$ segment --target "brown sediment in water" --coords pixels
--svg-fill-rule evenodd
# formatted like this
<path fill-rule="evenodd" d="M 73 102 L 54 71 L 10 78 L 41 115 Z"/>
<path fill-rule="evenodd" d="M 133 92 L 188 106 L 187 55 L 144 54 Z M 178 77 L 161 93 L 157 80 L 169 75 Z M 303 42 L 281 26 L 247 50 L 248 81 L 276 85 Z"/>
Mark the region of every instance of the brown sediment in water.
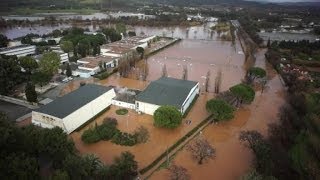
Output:
<path fill-rule="evenodd" d="M 185 148 L 177 154 L 174 160 L 175 164 L 185 167 L 191 176 L 191 179 L 219 179 L 227 180 L 238 179 L 250 169 L 252 164 L 253 156 L 249 149 L 245 148 L 239 141 L 238 139 L 240 131 L 245 130 L 256 130 L 266 136 L 268 132 L 268 124 L 273 123 L 277 123 L 277 115 L 281 106 L 285 103 L 284 98 L 285 90 L 278 76 L 275 71 L 267 67 L 269 65 L 264 62 L 264 57 L 258 57 L 257 59 L 258 63 L 256 65 L 267 69 L 267 73 L 272 75 L 267 84 L 268 88 L 261 95 L 261 92 L 256 92 L 256 96 L 254 101 L 251 105 L 247 105 L 238 110 L 233 120 L 226 122 L 210 125 L 204 130 L 201 136 L 207 139 L 216 149 L 216 158 L 201 165 L 199 165 L 191 158 L 191 154 Z M 168 179 L 169 175 L 169 171 L 166 169 L 161 169 L 153 174 L 150 179 Z M 259 56 L 264 55 L 261 52 Z"/>

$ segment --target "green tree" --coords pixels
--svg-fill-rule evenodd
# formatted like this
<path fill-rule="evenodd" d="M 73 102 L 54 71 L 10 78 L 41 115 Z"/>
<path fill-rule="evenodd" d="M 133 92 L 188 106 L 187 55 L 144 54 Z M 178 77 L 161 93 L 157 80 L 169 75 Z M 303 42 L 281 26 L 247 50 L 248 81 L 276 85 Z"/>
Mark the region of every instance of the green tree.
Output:
<path fill-rule="evenodd" d="M 27 83 L 26 87 L 25 88 L 25 93 L 26 97 L 29 102 L 37 102 L 37 94 L 35 90 L 35 86 L 31 83 Z"/>
<path fill-rule="evenodd" d="M 61 36 L 62 34 L 62 32 L 58 29 L 54 30 L 53 29 L 52 33 L 51 33 L 54 38 L 57 38 Z"/>
<path fill-rule="evenodd" d="M 0 48 L 4 47 L 8 47 L 7 46 L 9 42 L 9 40 L 5 35 L 1 34 L 0 35 Z"/>
<path fill-rule="evenodd" d="M 267 47 L 270 48 L 271 46 L 271 44 L 270 37 L 267 42 Z"/>
<path fill-rule="evenodd" d="M 181 112 L 179 112 L 177 108 L 173 106 L 160 106 L 154 113 L 154 124 L 156 127 L 175 128 L 179 126 L 181 124 L 182 118 Z"/>
<path fill-rule="evenodd" d="M 129 152 L 124 152 L 122 153 L 121 153 L 120 157 L 116 157 L 114 160 L 114 163 L 111 165 L 109 170 L 110 174 L 110 179 L 120 179 L 118 180 L 134 179 L 137 175 L 137 170 L 138 166 L 136 161 L 134 159 L 134 155 L 133 155 Z"/>
<path fill-rule="evenodd" d="M 77 46 L 77 53 L 81 55 L 81 57 L 86 57 L 89 53 L 90 48 L 90 44 L 88 40 L 84 39 L 82 40 L 80 40 Z"/>
<path fill-rule="evenodd" d="M 263 69 L 259 67 L 251 67 L 248 71 L 247 76 L 247 80 L 248 78 L 249 83 L 253 82 L 254 80 L 258 78 L 262 78 L 266 77 L 266 71 Z"/>
<path fill-rule="evenodd" d="M 5 57 L 7 58 L 0 57 L 0 94 L 7 94 L 11 91 L 13 87 L 19 84 L 25 80 L 25 78 L 22 73 L 21 70 L 21 69 L 17 60 L 16 57 Z"/>
<path fill-rule="evenodd" d="M 52 75 L 58 71 L 60 64 L 60 58 L 57 53 L 53 52 L 49 52 L 42 55 L 44 56 L 40 59 L 39 66 L 40 71 L 47 74 Z"/>
<path fill-rule="evenodd" d="M 68 53 L 68 54 L 74 50 L 74 43 L 73 45 L 72 41 L 66 41 L 68 40 L 64 41 L 61 41 L 60 44 L 61 49 L 66 53 Z"/>
<path fill-rule="evenodd" d="M 72 76 L 72 71 L 70 66 L 68 62 L 67 64 L 66 69 L 66 74 L 68 77 Z"/>
<path fill-rule="evenodd" d="M 254 92 L 253 88 L 248 85 L 244 84 L 239 84 L 234 86 L 229 89 L 232 95 L 236 98 L 237 104 L 237 106 L 242 104 L 245 103 L 250 103 L 254 100 L 255 94 L 255 90 Z"/>
<path fill-rule="evenodd" d="M 211 99 L 206 103 L 206 107 L 207 111 L 213 114 L 213 116 L 214 120 L 219 121 L 232 119 L 234 117 L 234 113 L 235 109 L 229 104 L 226 102 L 222 100 L 216 99 Z"/>
<path fill-rule="evenodd" d="M 39 71 L 40 72 L 36 72 L 31 75 L 31 79 L 34 84 L 39 84 L 41 87 L 46 84 L 51 80 L 52 75 Z"/>
<path fill-rule="evenodd" d="M 38 64 L 34 58 L 29 56 L 23 56 L 25 57 L 21 57 L 18 59 L 19 61 L 20 66 L 26 71 L 26 73 L 30 75 L 32 72 L 33 71 L 38 68 Z"/>

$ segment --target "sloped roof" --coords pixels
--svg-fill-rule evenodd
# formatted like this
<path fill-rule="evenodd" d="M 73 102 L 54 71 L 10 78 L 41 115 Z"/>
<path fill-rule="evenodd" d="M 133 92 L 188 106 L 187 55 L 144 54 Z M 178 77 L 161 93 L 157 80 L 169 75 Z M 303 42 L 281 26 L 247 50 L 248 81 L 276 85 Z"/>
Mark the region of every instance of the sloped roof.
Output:
<path fill-rule="evenodd" d="M 112 87 L 109 87 L 92 84 L 88 84 L 84 86 L 83 86 L 76 90 L 62 97 L 58 98 L 52 102 L 40 107 L 39 109 L 34 110 L 34 111 L 54 116 L 62 119 L 69 115 L 80 108 L 85 105 L 112 89 Z"/>
<path fill-rule="evenodd" d="M 142 92 L 138 95 L 136 100 L 138 101 L 145 102 L 152 104 L 160 105 L 171 105 L 177 107 L 179 110 L 193 87 L 197 85 L 198 82 L 177 79 L 165 77 L 163 77 L 159 79 L 150 83 L 148 87 Z"/>

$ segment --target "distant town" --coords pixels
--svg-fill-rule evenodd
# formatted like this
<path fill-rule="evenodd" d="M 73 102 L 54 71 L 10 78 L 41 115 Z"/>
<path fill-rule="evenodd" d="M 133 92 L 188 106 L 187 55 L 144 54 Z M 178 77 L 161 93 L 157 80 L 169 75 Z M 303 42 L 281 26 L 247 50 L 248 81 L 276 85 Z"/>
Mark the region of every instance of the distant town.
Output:
<path fill-rule="evenodd" d="M 320 179 L 320 173 L 320 124 L 320 4 L 316 2 L 283 2 L 279 3 L 223 0 L 212 1 L 206 0 L 184 2 L 175 0 L 163 2 L 155 0 L 102 1 L 60 0 L 44 2 L 40 1 L 13 0 L 1 3 L 0 32 L 0 124 L 1 139 L 0 178 L 5 179 L 168 179 L 176 180 L 201 179 Z"/>

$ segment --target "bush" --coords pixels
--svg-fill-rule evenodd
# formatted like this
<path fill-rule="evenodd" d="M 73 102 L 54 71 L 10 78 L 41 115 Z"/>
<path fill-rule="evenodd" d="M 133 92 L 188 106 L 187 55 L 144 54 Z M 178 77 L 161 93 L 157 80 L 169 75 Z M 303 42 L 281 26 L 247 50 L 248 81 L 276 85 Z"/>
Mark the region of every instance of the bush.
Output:
<path fill-rule="evenodd" d="M 119 130 L 113 135 L 115 136 L 113 136 L 111 141 L 116 144 L 121 145 L 128 146 L 132 146 L 136 144 L 137 144 L 136 136 L 125 132 L 120 132 Z"/>
<path fill-rule="evenodd" d="M 154 124 L 156 127 L 175 128 L 180 125 L 182 120 L 182 116 L 181 114 L 176 107 L 172 106 L 160 106 L 154 113 Z"/>
<path fill-rule="evenodd" d="M 100 140 L 104 140 L 107 141 L 111 139 L 117 132 L 118 132 L 120 131 L 116 128 L 117 127 L 111 124 L 104 123 L 101 125 L 96 127 L 96 130 L 99 136 Z"/>
<path fill-rule="evenodd" d="M 82 141 L 86 143 L 87 144 L 98 142 L 100 139 L 100 137 L 97 131 L 96 132 L 96 128 L 91 128 L 89 129 L 84 131 L 81 137 Z"/>
<path fill-rule="evenodd" d="M 135 129 L 134 135 L 136 138 L 137 143 L 146 143 L 148 141 L 149 137 L 149 132 L 145 127 L 141 126 L 136 130 Z"/>
<path fill-rule="evenodd" d="M 119 115 L 124 115 L 128 113 L 128 110 L 126 109 L 122 109 L 124 108 L 116 110 L 116 114 Z"/>

